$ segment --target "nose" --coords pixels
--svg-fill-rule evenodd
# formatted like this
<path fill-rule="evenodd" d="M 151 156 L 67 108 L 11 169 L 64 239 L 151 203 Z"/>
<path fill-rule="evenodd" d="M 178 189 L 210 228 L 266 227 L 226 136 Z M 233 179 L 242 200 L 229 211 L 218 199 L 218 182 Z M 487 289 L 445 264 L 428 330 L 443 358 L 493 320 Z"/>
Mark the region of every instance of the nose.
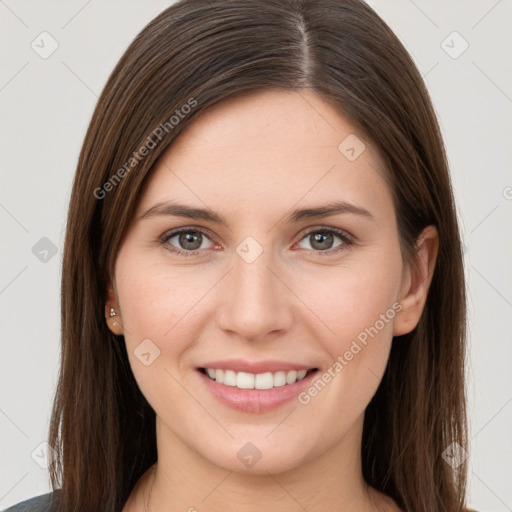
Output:
<path fill-rule="evenodd" d="M 233 267 L 227 276 L 219 293 L 219 298 L 220 305 L 217 309 L 217 318 L 218 326 L 226 332 L 235 333 L 242 339 L 250 341 L 262 340 L 271 336 L 276 336 L 290 329 L 293 325 L 293 295 L 286 283 L 286 278 L 271 260 L 270 254 L 264 251 L 255 261 L 249 263 L 236 253 L 233 254 Z"/>

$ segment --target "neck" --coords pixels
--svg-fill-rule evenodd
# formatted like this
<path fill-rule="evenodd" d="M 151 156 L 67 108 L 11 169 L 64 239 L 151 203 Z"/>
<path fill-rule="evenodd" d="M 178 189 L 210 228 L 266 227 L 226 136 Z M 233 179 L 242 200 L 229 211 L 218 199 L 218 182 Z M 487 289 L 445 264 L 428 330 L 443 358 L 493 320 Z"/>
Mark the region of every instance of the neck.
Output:
<path fill-rule="evenodd" d="M 153 482 L 153 469 L 146 475 L 144 489 L 144 501 L 150 497 L 148 512 L 167 512 L 207 510 L 213 512 L 255 512 L 267 509 L 275 510 L 277 504 L 281 512 L 297 511 L 298 507 L 307 510 L 327 509 L 342 512 L 357 510 L 361 512 L 388 510 L 389 502 L 384 496 L 367 486 L 362 477 L 360 452 L 362 420 L 334 447 L 292 469 L 277 473 L 243 474 L 218 467 L 185 445 L 157 418 L 158 462 Z"/>

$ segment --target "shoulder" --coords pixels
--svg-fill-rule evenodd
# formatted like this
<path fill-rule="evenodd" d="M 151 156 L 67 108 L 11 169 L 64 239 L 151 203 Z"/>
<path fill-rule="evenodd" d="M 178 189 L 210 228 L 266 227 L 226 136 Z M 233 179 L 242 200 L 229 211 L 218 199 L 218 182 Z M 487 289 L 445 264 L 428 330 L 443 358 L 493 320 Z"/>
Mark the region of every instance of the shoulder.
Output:
<path fill-rule="evenodd" d="M 55 512 L 57 509 L 59 494 L 58 490 L 46 494 L 40 495 L 18 503 L 4 510 L 3 512 Z"/>

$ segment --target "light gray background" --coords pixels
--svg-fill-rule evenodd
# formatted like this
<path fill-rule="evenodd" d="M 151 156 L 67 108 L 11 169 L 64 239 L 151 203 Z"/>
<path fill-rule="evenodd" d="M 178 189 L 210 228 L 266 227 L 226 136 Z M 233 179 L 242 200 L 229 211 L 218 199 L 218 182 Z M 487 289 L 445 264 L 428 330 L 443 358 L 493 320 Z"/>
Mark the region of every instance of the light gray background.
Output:
<path fill-rule="evenodd" d="M 0 428 L 1 436 L 0 509 L 50 490 L 48 472 L 36 463 L 44 455 L 49 416 L 59 362 L 60 269 L 66 213 L 71 183 L 83 137 L 97 98 L 109 74 L 124 50 L 141 28 L 172 2 L 163 0 L 139 1 L 58 1 L 0 0 L 1 67 L 0 76 L 1 140 L 0 165 L 1 178 L 0 201 L 1 241 L 0 292 L 1 367 Z M 512 308 L 510 218 L 512 205 L 511 144 L 512 81 L 511 38 L 512 5 L 510 0 L 484 0 L 468 2 L 449 0 L 372 0 L 368 3 L 383 17 L 407 47 L 425 78 L 440 120 L 447 147 L 465 243 L 468 285 L 470 342 L 468 384 L 472 442 L 470 479 L 470 503 L 482 512 L 512 511 L 511 463 L 512 459 L 511 312 Z M 42 46 L 40 34 L 45 30 L 58 42 L 58 49 L 45 60 L 31 48 L 32 41 Z M 42 252 L 49 241 L 38 242 L 45 236 L 56 246 L 56 254 Z M 470 47 L 454 59 L 465 43 L 452 32 L 457 31 Z M 50 39 L 45 39 L 45 49 L 50 48 Z"/>

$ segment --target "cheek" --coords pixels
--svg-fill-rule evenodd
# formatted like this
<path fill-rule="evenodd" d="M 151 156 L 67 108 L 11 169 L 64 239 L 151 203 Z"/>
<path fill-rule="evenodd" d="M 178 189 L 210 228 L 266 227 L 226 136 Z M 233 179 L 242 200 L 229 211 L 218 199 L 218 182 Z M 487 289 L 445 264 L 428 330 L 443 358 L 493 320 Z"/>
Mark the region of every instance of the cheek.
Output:
<path fill-rule="evenodd" d="M 340 295 L 338 313 L 336 318 L 331 321 L 332 329 L 336 334 L 328 337 L 325 347 L 334 364 L 330 368 L 330 375 L 337 375 L 332 381 L 337 381 L 338 390 L 345 397 L 349 397 L 355 403 L 359 401 L 357 397 L 361 397 L 363 405 L 367 403 L 375 391 L 379 381 L 383 374 L 386 366 L 392 339 L 393 319 L 397 314 L 386 288 L 372 288 L 372 293 L 365 293 L 364 289 L 348 287 L 345 292 Z"/>
<path fill-rule="evenodd" d="M 209 294 L 220 278 L 213 272 L 205 272 L 200 275 L 191 267 L 175 267 L 146 259 L 139 254 L 134 258 L 127 250 L 125 254 L 120 253 L 116 267 L 116 279 L 118 295 L 125 333 L 124 337 L 129 358 L 132 369 L 141 389 L 146 394 L 145 390 L 160 385 L 156 382 L 163 373 L 163 379 L 170 380 L 166 370 L 174 375 L 179 374 L 190 362 L 185 356 L 198 340 L 210 299 L 213 294 Z"/>
<path fill-rule="evenodd" d="M 325 327 L 323 338 L 329 346 L 329 353 L 336 356 L 348 349 L 352 340 L 362 333 L 361 338 L 365 338 L 363 334 L 376 325 L 379 332 L 389 339 L 397 309 L 392 307 L 397 298 L 401 283 L 401 254 L 391 246 L 386 250 L 380 249 L 369 253 L 365 258 L 353 259 L 337 269 L 331 269 L 328 273 L 316 275 L 315 279 L 301 284 L 302 289 L 300 293 L 307 298 L 307 305 L 317 317 L 321 319 Z M 310 286 L 314 282 L 316 286 Z"/>
<path fill-rule="evenodd" d="M 156 248 L 143 249 L 138 246 L 136 241 L 128 239 L 118 254 L 115 271 L 118 297 L 123 318 L 123 325 L 128 329 L 128 338 L 133 343 L 138 338 L 145 337 L 161 341 L 172 334 L 175 325 L 186 316 L 192 305 L 197 299 L 200 287 L 190 268 L 176 266 L 166 263 L 160 249 Z"/>
<path fill-rule="evenodd" d="M 319 374 L 320 383 L 304 395 L 303 403 L 310 401 L 317 414 L 322 414 L 321 408 L 330 403 L 325 410 L 336 411 L 336 417 L 330 420 L 343 423 L 347 418 L 362 413 L 377 389 L 386 367 L 391 345 L 394 319 L 402 308 L 396 300 L 401 278 L 401 256 L 391 249 L 374 253 L 371 258 L 358 261 L 357 265 L 348 265 L 335 274 L 329 281 L 309 292 L 308 297 L 308 304 L 328 329 L 322 328 L 322 336 L 318 338 L 329 355 L 331 364 Z M 316 399 L 317 394 L 321 399 Z"/>
<path fill-rule="evenodd" d="M 126 348 L 131 368 L 140 390 L 153 408 L 158 411 L 164 410 L 166 398 L 173 396 L 176 401 L 182 396 L 182 389 L 178 383 L 181 379 L 177 366 L 179 365 L 183 354 L 190 346 L 192 340 L 197 339 L 193 330 L 197 324 L 193 320 L 195 310 L 191 308 L 197 300 L 199 291 L 197 287 L 190 287 L 190 278 L 181 273 L 175 273 L 167 266 L 142 264 L 139 258 L 137 262 L 119 259 L 116 271 L 116 283 L 123 323 Z"/>

